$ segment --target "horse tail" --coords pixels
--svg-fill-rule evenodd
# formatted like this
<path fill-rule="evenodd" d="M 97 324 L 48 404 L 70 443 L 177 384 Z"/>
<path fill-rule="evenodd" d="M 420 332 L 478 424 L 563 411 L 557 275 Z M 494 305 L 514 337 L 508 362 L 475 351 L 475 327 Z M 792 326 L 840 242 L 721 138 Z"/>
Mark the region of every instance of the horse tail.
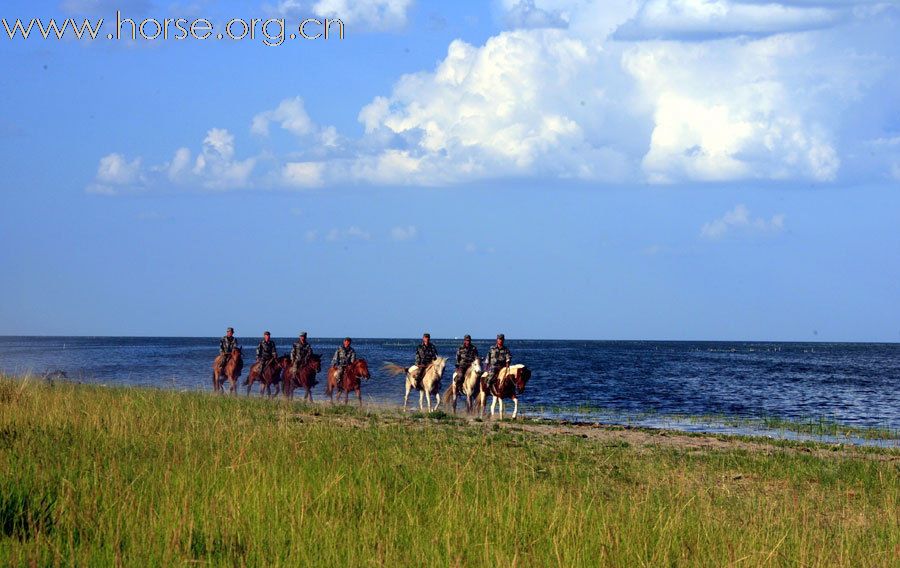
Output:
<path fill-rule="evenodd" d="M 407 369 L 399 365 L 389 362 L 385 362 L 382 367 L 384 371 L 394 376 L 403 375 L 407 374 Z"/>
<path fill-rule="evenodd" d="M 449 400 L 449 398 L 451 391 L 453 391 L 455 385 L 453 381 L 451 381 L 451 383 L 449 387 L 445 390 L 443 397 L 445 400 Z"/>

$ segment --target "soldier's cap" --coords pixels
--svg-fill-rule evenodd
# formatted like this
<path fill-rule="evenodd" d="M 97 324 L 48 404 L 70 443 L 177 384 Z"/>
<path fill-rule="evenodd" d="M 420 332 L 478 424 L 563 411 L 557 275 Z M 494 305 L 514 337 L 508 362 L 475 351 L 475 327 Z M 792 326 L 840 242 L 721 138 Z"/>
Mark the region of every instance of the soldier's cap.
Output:
<path fill-rule="evenodd" d="M 502 333 L 501 333 L 497 335 L 497 339 L 500 340 L 505 340 L 505 335 Z"/>
<path fill-rule="evenodd" d="M 268 336 L 272 336 L 271 335 L 269 331 L 266 331 L 265 330 L 264 335 Z"/>
<path fill-rule="evenodd" d="M 423 336 L 423 338 L 429 338 L 430 340 L 430 333 L 424 333 Z"/>
<path fill-rule="evenodd" d="M 471 340 L 471 336 L 468 334 L 467 334 L 464 336 L 464 340 Z"/>
<path fill-rule="evenodd" d="M 349 337 L 345 337 L 344 340 L 345 341 L 350 342 L 353 340 Z"/>
<path fill-rule="evenodd" d="M 307 337 L 307 333 L 308 332 L 304 331 L 299 334 L 299 337 Z"/>
<path fill-rule="evenodd" d="M 226 330 L 226 332 L 232 332 L 233 334 L 234 330 L 232 327 L 228 327 Z"/>

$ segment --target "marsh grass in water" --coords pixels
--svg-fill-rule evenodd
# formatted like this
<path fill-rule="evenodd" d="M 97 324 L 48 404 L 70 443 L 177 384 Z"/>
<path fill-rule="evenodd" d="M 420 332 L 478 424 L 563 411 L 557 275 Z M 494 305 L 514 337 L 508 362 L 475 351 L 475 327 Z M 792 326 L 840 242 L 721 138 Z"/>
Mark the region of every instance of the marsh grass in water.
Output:
<path fill-rule="evenodd" d="M 760 432 L 789 433 L 816 437 L 853 438 L 864 440 L 900 440 L 900 430 L 886 426 L 876 427 L 862 427 L 845 424 L 829 417 L 822 416 L 799 420 L 791 420 L 772 416 L 760 417 L 746 417 L 724 414 L 689 415 L 685 414 L 664 414 L 651 409 L 638 412 L 624 412 L 619 410 L 583 404 L 573 407 L 551 406 L 542 406 L 535 409 L 537 415 L 554 416 L 573 416 L 580 420 L 606 420 L 628 425 L 638 425 L 651 421 L 655 424 L 664 425 L 691 424 L 701 426 L 726 426 Z"/>
<path fill-rule="evenodd" d="M 167 565 L 201 562 L 214 565 L 567 566 L 647 566 L 796 565 L 892 566 L 900 559 L 898 452 L 891 450 L 862 454 L 819 455 L 771 445 L 758 452 L 735 446 L 716 450 L 531 433 L 527 423 L 468 422 L 449 416 L 414 416 L 394 411 L 149 390 L 0 380 L 0 565 Z"/>

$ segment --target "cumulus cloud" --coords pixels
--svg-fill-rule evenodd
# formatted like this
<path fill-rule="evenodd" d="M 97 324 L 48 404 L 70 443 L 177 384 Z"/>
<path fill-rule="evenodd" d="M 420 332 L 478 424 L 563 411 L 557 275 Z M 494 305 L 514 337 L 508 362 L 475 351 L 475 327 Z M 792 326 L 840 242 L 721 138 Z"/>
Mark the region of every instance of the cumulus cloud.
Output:
<path fill-rule="evenodd" d="M 314 124 L 306 112 L 301 96 L 281 101 L 277 108 L 257 114 L 253 119 L 251 129 L 253 133 L 265 136 L 269 134 L 269 125 L 275 121 L 281 128 L 299 136 L 313 132 Z"/>
<path fill-rule="evenodd" d="M 256 163 L 256 158 L 249 158 L 242 160 L 234 159 L 235 148 L 234 143 L 234 136 L 226 129 L 213 128 L 209 130 L 203 142 L 201 153 L 197 156 L 191 173 L 205 187 L 209 189 L 231 189 L 245 187 L 248 183 L 249 177 Z M 179 158 L 176 152 L 176 160 Z"/>
<path fill-rule="evenodd" d="M 318 187 L 323 185 L 323 174 L 325 170 L 325 164 L 318 162 L 289 162 L 284 165 L 282 172 L 282 178 L 285 184 L 292 187 Z"/>
<path fill-rule="evenodd" d="M 447 56 L 434 71 L 406 75 L 399 80 L 389 97 L 377 97 L 358 114 L 369 135 L 386 141 L 386 149 L 361 161 L 356 175 L 370 176 L 378 183 L 448 183 L 476 178 L 538 174 L 566 178 L 599 179 L 623 179 L 628 173 L 626 142 L 604 134 L 603 127 L 615 128 L 622 115 L 609 111 L 620 104 L 608 93 L 618 88 L 616 76 L 604 86 L 600 77 L 613 63 L 584 41 L 572 39 L 560 30 L 515 30 L 490 38 L 484 46 L 476 47 L 459 40 L 450 43 Z"/>
<path fill-rule="evenodd" d="M 356 156 L 352 178 L 383 184 L 449 184 L 474 179 L 523 176 L 598 181 L 713 182 L 749 179 L 835 181 L 844 165 L 839 146 L 844 109 L 858 102 L 890 65 L 848 48 L 842 30 L 821 30 L 853 18 L 847 6 L 828 8 L 802 3 L 761 3 L 718 0 L 615 1 L 567 0 L 504 0 L 501 5 L 519 28 L 502 32 L 478 47 L 457 39 L 434 69 L 401 77 L 390 94 L 376 96 L 358 115 L 374 151 Z M 627 26 L 647 32 L 665 30 L 666 42 L 635 36 L 625 42 L 617 32 Z M 694 41 L 683 41 L 675 36 L 695 32 Z M 872 22 L 859 20 L 860 32 Z"/>
<path fill-rule="evenodd" d="M 114 195 L 124 190 L 131 189 L 136 186 L 144 184 L 141 168 L 141 158 L 136 158 L 130 161 L 123 154 L 113 153 L 100 158 L 95 177 L 94 182 L 88 186 L 87 191 L 91 193 L 106 195 Z"/>
<path fill-rule="evenodd" d="M 410 225 L 408 226 L 396 226 L 391 229 L 391 238 L 395 241 L 404 241 L 416 238 L 418 231 L 416 226 Z"/>
<path fill-rule="evenodd" d="M 267 187 L 306 188 L 356 183 L 382 185 L 445 185 L 495 178 L 667 183 L 773 180 L 834 181 L 844 176 L 896 177 L 900 154 L 888 144 L 871 144 L 866 140 L 899 136 L 887 111 L 874 128 L 868 108 L 897 104 L 889 95 L 898 87 L 893 41 L 900 10 L 880 3 L 846 0 L 842 2 L 718 0 L 496 0 L 509 27 L 478 46 L 456 39 L 433 68 L 401 76 L 387 92 L 375 93 L 357 114 L 364 133 L 357 137 L 342 137 L 335 127 L 317 124 L 300 97 L 285 98 L 275 107 L 253 115 L 249 129 L 269 146 L 283 143 L 264 139 L 275 127 L 295 135 L 288 148 L 266 150 L 267 159 L 236 158 L 234 135 L 213 128 L 196 157 L 182 147 L 165 167 L 170 181 L 201 180 L 201 187 L 249 187 L 254 175 Z M 405 24 L 410 1 L 393 0 L 357 2 L 284 0 L 277 10 L 334 15 L 343 10 L 383 27 Z"/>
<path fill-rule="evenodd" d="M 339 18 L 348 26 L 352 26 L 355 31 L 387 31 L 399 29 L 406 25 L 408 12 L 413 0 L 282 0 L 271 10 L 280 15 L 308 17 L 314 15 L 329 19 Z"/>
<path fill-rule="evenodd" d="M 227 129 L 213 128 L 208 131 L 197 156 L 193 160 L 191 150 L 185 146 L 176 150 L 171 161 L 162 164 L 145 167 L 140 157 L 130 161 L 120 154 L 114 153 L 100 159 L 95 179 L 86 188 L 87 192 L 113 195 L 130 190 L 142 190 L 156 187 L 179 186 L 198 186 L 208 189 L 221 190 L 247 187 L 257 161 L 255 157 L 236 159 L 234 137 Z"/>
<path fill-rule="evenodd" d="M 642 167 L 649 180 L 655 182 L 689 180 L 716 181 L 758 178 L 772 179 L 807 178 L 826 182 L 836 177 L 840 160 L 824 125 L 817 121 L 814 103 L 808 96 L 800 98 L 800 90 L 806 87 L 795 82 L 790 54 L 803 58 L 812 47 L 805 38 L 777 36 L 752 42 L 723 42 L 695 44 L 654 44 L 632 48 L 623 55 L 624 68 L 637 80 L 642 97 L 653 111 L 654 123 L 649 149 L 642 160 Z"/>
<path fill-rule="evenodd" d="M 775 234 L 783 231 L 785 214 L 775 214 L 768 220 L 752 217 L 748 208 L 742 204 L 738 204 L 731 210 L 727 212 L 720 218 L 703 225 L 700 232 L 703 238 L 714 240 L 719 239 L 731 233 L 748 234 Z"/>

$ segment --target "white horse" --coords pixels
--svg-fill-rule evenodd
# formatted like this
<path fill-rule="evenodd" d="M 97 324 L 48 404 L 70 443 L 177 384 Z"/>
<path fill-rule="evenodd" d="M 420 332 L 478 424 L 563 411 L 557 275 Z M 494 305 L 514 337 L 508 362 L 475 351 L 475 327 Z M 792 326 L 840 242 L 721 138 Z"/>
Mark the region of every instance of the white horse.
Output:
<path fill-rule="evenodd" d="M 443 372 L 447 361 L 445 357 L 437 357 L 425 370 L 421 383 L 420 393 L 419 410 L 423 411 L 423 404 L 427 398 L 428 412 L 436 411 L 441 404 L 440 390 Z M 393 363 L 388 362 L 383 365 L 385 371 L 396 376 L 406 373 L 406 387 L 404 399 L 404 410 L 408 405 L 408 398 L 411 391 L 416 389 L 415 382 L 418 367 L 414 365 L 406 369 Z M 431 402 L 432 394 L 437 401 L 432 409 Z"/>
<path fill-rule="evenodd" d="M 459 381 L 458 371 L 454 371 L 451 384 L 445 393 L 444 399 L 452 401 L 453 412 L 456 413 L 458 398 L 461 392 L 466 398 L 466 411 L 469 413 L 473 412 L 475 400 L 480 391 L 482 368 L 480 359 L 476 357 L 472 364 L 468 368 L 460 386 Z"/>

